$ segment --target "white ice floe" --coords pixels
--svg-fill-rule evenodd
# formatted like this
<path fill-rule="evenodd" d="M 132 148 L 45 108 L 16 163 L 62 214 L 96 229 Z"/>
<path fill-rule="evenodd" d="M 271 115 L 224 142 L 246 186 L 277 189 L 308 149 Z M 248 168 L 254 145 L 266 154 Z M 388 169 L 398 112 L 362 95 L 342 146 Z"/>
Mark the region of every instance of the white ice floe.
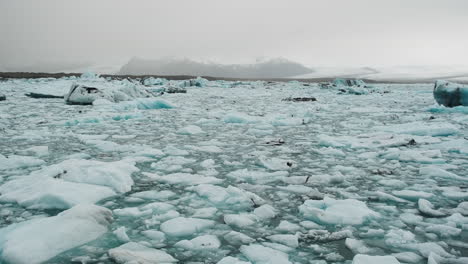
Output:
<path fill-rule="evenodd" d="M 108 253 L 111 258 L 118 263 L 122 264 L 131 263 L 145 264 L 160 263 L 174 263 L 179 261 L 167 253 L 161 250 L 150 248 L 134 242 L 130 242 L 120 246 L 116 248 L 110 249 Z"/>
<path fill-rule="evenodd" d="M 215 223 L 214 221 L 210 220 L 194 218 L 177 217 L 169 220 L 161 224 L 161 231 L 165 233 L 166 235 L 174 237 L 182 237 L 191 236 L 208 228 L 212 227 Z"/>
<path fill-rule="evenodd" d="M 365 203 L 354 199 L 338 200 L 326 197 L 322 200 L 306 200 L 303 205 L 299 206 L 299 210 L 306 219 L 309 219 L 321 224 L 336 225 L 360 225 L 369 220 L 379 217 L 379 214 L 369 209 Z"/>
<path fill-rule="evenodd" d="M 35 219 L 9 226 L 0 230 L 0 237 L 1 259 L 8 263 L 22 263 L 26 264 L 41 263 L 63 252 L 94 240 L 107 232 L 109 226 L 112 220 L 112 214 L 108 209 L 93 205 L 80 204 L 53 217 Z"/>
<path fill-rule="evenodd" d="M 359 254 L 358 254 L 354 256 L 352 264 L 399 264 L 400 262 L 393 256 L 374 256 Z"/>

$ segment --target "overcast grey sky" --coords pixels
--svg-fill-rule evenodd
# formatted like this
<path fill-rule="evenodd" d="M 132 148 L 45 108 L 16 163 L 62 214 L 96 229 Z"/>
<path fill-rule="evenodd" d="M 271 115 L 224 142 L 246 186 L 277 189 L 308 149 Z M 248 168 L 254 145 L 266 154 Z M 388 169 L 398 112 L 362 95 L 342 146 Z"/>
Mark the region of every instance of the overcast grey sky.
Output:
<path fill-rule="evenodd" d="M 468 64 L 468 0 L 237 0 L 233 1 L 215 0 L 154 0 L 150 1 L 88 0 L 73 1 L 59 0 L 24 1 L 20 0 L 0 0 L 0 66 L 25 65 L 46 62 L 68 62 L 102 64 L 123 63 L 133 56 L 145 58 L 156 58 L 173 56 L 215 61 L 222 63 L 237 63 L 252 62 L 258 57 L 283 57 L 311 66 L 375 66 L 398 65 L 439 65 Z"/>

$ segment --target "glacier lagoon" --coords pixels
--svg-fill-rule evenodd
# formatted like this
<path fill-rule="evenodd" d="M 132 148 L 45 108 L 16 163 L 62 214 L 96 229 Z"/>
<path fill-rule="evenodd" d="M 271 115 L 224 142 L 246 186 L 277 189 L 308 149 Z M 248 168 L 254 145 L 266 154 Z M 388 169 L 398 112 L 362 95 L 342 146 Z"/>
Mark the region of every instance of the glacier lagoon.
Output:
<path fill-rule="evenodd" d="M 90 76 L 53 79 L 13 79 L 0 81 L 0 92 L 7 97 L 0 105 L 0 262 L 11 263 L 175 263 L 468 263 L 468 107 L 446 108 L 435 104 L 431 84 L 373 84 L 369 87 L 339 88 L 324 88 L 316 83 L 248 81 L 208 81 L 200 78 L 195 81 L 146 80 L 146 86 L 135 80 L 113 80 Z M 39 93 L 64 96 L 74 83 L 100 88 L 104 94 L 91 105 L 67 105 L 62 98 L 40 99 L 26 97 L 25 93 Z M 185 88 L 187 93 L 160 93 L 169 87 Z M 286 98 L 312 98 L 317 101 L 292 101 Z"/>

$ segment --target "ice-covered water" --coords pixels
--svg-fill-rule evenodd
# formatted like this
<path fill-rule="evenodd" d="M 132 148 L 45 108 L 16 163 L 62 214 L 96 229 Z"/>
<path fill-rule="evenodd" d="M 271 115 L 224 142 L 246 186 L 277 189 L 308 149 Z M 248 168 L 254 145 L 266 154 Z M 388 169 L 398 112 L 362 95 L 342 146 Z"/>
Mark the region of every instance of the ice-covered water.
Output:
<path fill-rule="evenodd" d="M 0 102 L 0 250 L 0 259 L 8 263 L 31 263 L 45 261 L 52 263 L 82 262 L 123 263 L 134 260 L 143 263 L 201 262 L 208 263 L 350 263 L 356 254 L 355 263 L 428 263 L 468 263 L 468 111 L 466 107 L 446 108 L 435 105 L 430 84 L 375 84 L 366 94 L 356 95 L 333 89 L 321 89 L 317 84 L 211 81 L 187 88 L 187 92 L 140 99 L 133 93 L 127 101 L 111 102 L 100 99 L 93 106 L 66 105 L 62 99 L 33 99 L 23 95 L 28 92 L 64 95 L 73 82 L 127 92 L 137 89 L 156 90 L 164 86 L 185 86 L 191 82 L 163 81 L 148 87 L 129 81 L 110 81 L 103 79 L 63 79 L 9 80 L 0 82 L 0 90 L 8 99 Z M 317 101 L 303 102 L 283 101 L 295 97 L 315 97 Z M 111 209 L 114 220 L 110 224 L 109 213 Z M 386 257 L 374 258 L 365 255 Z"/>

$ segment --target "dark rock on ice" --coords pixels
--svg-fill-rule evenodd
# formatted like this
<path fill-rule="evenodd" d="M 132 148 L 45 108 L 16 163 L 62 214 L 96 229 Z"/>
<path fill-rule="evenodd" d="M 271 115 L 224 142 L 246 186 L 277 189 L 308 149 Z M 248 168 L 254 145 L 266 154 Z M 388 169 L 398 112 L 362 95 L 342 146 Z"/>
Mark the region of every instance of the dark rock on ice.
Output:
<path fill-rule="evenodd" d="M 187 90 L 185 88 L 173 87 L 169 87 L 165 89 L 165 92 L 168 93 L 187 93 Z"/>
<path fill-rule="evenodd" d="M 435 101 L 439 104 L 447 107 L 464 106 L 468 106 L 468 86 L 464 86 L 460 84 L 450 82 L 441 80 L 437 80 L 435 84 L 433 93 Z"/>
<path fill-rule="evenodd" d="M 47 94 L 35 93 L 26 93 L 25 95 L 32 98 L 41 99 L 47 99 L 58 98 L 62 98 L 63 100 L 64 96 L 60 96 Z"/>
<path fill-rule="evenodd" d="M 291 98 L 292 97 L 281 100 L 284 101 L 301 102 L 306 102 L 317 101 L 317 99 L 313 97 L 303 97 Z"/>
<path fill-rule="evenodd" d="M 6 96 L 2 94 L 0 94 L 0 101 L 2 101 L 6 100 Z"/>

